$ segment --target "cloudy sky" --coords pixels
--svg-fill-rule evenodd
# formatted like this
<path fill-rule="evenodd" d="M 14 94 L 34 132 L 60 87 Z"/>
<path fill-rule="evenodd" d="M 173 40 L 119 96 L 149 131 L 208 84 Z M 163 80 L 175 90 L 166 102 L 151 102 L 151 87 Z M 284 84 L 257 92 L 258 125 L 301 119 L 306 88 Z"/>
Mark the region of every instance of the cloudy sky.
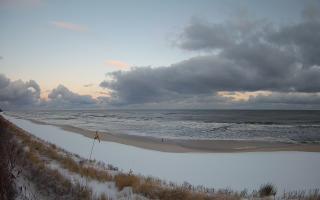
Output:
<path fill-rule="evenodd" d="M 0 0 L 0 109 L 97 109 L 120 108 L 219 109 L 320 109 L 320 0 L 270 0 L 266 1 L 246 0 L 239 1 L 223 0 L 162 0 L 113 1 L 45 0 Z"/>

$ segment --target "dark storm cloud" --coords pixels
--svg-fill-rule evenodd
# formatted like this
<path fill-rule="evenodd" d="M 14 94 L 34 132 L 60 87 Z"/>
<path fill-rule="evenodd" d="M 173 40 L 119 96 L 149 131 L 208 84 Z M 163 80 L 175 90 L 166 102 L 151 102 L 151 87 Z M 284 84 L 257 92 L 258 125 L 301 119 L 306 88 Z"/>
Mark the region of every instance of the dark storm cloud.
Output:
<path fill-rule="evenodd" d="M 69 89 L 62 85 L 59 85 L 59 86 L 52 90 L 48 95 L 49 101 L 47 102 L 49 107 L 50 106 L 55 107 L 55 106 L 64 107 L 69 107 L 71 106 L 75 108 L 76 108 L 78 105 L 80 109 L 82 106 L 91 105 L 95 104 L 97 102 L 89 95 L 80 95 L 69 90 Z"/>
<path fill-rule="evenodd" d="M 174 44 L 179 47 L 186 50 L 195 50 L 193 51 L 202 50 L 222 50 L 226 49 L 231 48 L 235 45 L 245 41 L 248 42 L 253 42 L 262 36 L 266 34 L 271 27 L 270 23 L 265 20 L 254 20 L 250 18 L 245 14 L 241 14 L 235 18 L 226 22 L 217 24 L 215 23 L 211 23 L 195 18 L 193 18 L 190 22 L 179 35 L 177 39 Z"/>
<path fill-rule="evenodd" d="M 177 41 L 177 45 L 182 48 L 187 50 L 212 49 L 216 49 L 225 48 L 234 44 L 235 40 L 235 33 L 231 32 L 229 27 L 224 24 L 213 24 L 211 25 L 198 19 L 192 19 L 191 23 L 185 28 L 183 32 L 180 36 L 180 40 Z"/>
<path fill-rule="evenodd" d="M 12 81 L 4 75 L 0 73 L 0 108 L 5 109 L 28 109 L 32 108 L 45 109 L 51 109 L 72 108 L 76 109 L 88 107 L 94 107 L 99 105 L 97 104 L 105 104 L 106 102 L 102 97 L 98 100 L 93 99 L 90 95 L 81 95 L 73 92 L 64 86 L 60 85 L 51 91 L 48 96 L 48 100 L 41 99 L 40 96 L 41 90 L 39 85 L 33 80 L 27 81 L 25 82 L 21 80 Z"/>
<path fill-rule="evenodd" d="M 156 68 L 146 67 L 140 67 L 134 68 L 130 71 L 118 71 L 107 74 L 112 77 L 112 81 L 105 81 L 100 84 L 101 87 L 112 89 L 115 93 L 113 95 L 114 99 L 120 103 L 135 103 L 156 102 L 165 101 L 173 99 L 181 99 L 196 95 L 208 94 L 212 95 L 217 91 L 221 89 L 227 89 L 234 86 L 234 89 L 241 90 L 251 84 L 244 82 L 239 82 L 239 80 L 247 80 L 247 74 L 235 65 L 232 61 L 221 59 L 215 56 L 201 56 L 175 64 L 169 67 L 160 67 Z"/>
<path fill-rule="evenodd" d="M 221 24 L 214 24 L 193 20 L 182 32 L 176 44 L 182 49 L 208 52 L 206 56 L 199 56 L 165 67 L 152 68 L 148 67 L 139 67 L 133 68 L 129 71 L 119 71 L 108 74 L 110 80 L 101 82 L 100 87 L 111 89 L 113 93 L 113 102 L 123 104 L 132 104 L 175 100 L 179 101 L 186 98 L 191 98 L 196 95 L 204 95 L 213 96 L 218 91 L 251 91 L 266 90 L 278 92 L 320 92 L 320 21 L 314 18 L 304 19 L 297 23 L 283 26 L 276 26 L 264 20 L 253 20 L 245 18 L 235 21 L 231 21 Z"/>
<path fill-rule="evenodd" d="M 207 94 L 212 95 L 217 91 L 222 90 L 249 90 L 253 91 L 263 89 L 267 87 L 271 87 L 273 83 L 269 83 L 269 81 L 262 82 L 259 80 L 263 77 L 256 75 L 256 72 L 248 72 L 247 66 L 243 66 L 235 64 L 234 61 L 227 59 L 221 59 L 220 57 L 209 55 L 211 56 L 206 56 L 196 57 L 176 64 L 169 67 L 162 67 L 156 68 L 144 67 L 134 68 L 130 71 L 120 71 L 111 73 L 108 75 L 113 77 L 113 81 L 105 81 L 100 84 L 100 86 L 116 91 L 115 97 L 121 102 L 126 103 L 137 103 L 154 102 L 172 99 L 173 98 L 182 98 L 189 97 L 193 95 Z"/>
<path fill-rule="evenodd" d="M 250 98 L 246 104 L 253 105 L 265 104 L 268 105 L 289 105 L 306 106 L 308 105 L 316 107 L 319 109 L 320 107 L 320 93 L 284 93 L 274 92 L 274 93 L 267 95 L 259 95 L 255 97 L 250 97 Z"/>
<path fill-rule="evenodd" d="M 34 105 L 38 103 L 39 103 L 40 95 L 40 88 L 38 84 L 34 81 L 32 80 L 25 82 L 21 80 L 13 81 L 12 81 L 3 75 L 0 75 L 0 103 L 1 107 L 8 108 L 22 107 L 27 106 Z"/>
<path fill-rule="evenodd" d="M 1 74 L 0 75 L 0 89 L 3 88 L 7 87 L 9 85 L 10 81 L 5 75 Z"/>
<path fill-rule="evenodd" d="M 296 51 L 296 57 L 300 62 L 304 64 L 305 67 L 309 67 L 315 65 L 320 65 L 320 47 L 319 49 L 320 43 L 320 21 L 317 20 L 313 21 L 306 21 L 302 23 L 294 25 L 284 27 L 278 31 L 270 35 L 270 39 L 276 46 L 277 44 L 281 47 L 294 47 Z"/>

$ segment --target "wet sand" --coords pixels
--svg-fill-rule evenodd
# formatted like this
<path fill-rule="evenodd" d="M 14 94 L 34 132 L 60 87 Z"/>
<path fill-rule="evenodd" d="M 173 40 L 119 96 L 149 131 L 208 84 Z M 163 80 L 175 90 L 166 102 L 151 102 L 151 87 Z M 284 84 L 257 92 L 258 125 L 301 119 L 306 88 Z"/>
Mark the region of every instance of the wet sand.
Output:
<path fill-rule="evenodd" d="M 175 139 L 164 139 L 152 137 L 144 136 L 140 136 L 119 134 L 115 134 L 104 132 L 98 132 L 101 140 L 119 143 L 147 149 L 165 152 L 183 153 L 190 152 L 257 152 L 266 151 L 264 152 L 281 151 L 293 151 L 316 152 L 320 152 L 320 144 L 313 144 L 291 143 L 278 142 L 260 141 L 236 140 L 197 140 Z M 58 126 L 64 130 L 69 131 L 80 134 L 87 137 L 93 138 L 95 134 L 95 131 L 91 131 L 71 126 L 65 125 L 60 125 Z M 42 124 L 47 124 L 45 123 L 33 120 L 29 120 L 35 123 Z"/>

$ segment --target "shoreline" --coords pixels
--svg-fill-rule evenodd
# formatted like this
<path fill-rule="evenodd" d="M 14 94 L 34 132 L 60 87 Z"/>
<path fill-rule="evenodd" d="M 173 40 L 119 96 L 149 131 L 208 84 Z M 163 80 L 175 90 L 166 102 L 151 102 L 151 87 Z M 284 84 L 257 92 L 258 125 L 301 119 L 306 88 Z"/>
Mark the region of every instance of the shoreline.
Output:
<path fill-rule="evenodd" d="M 99 132 L 100 139 L 103 141 L 113 142 L 136 147 L 163 152 L 180 153 L 219 153 L 264 152 L 289 151 L 316 152 L 320 152 L 320 144 L 291 143 L 279 142 L 271 141 L 227 140 L 200 140 L 178 139 L 164 139 L 164 141 L 160 138 L 153 137 L 147 136 L 143 136 L 119 134 L 114 134 L 106 132 Z M 95 131 L 86 130 L 81 128 L 74 127 L 69 125 L 61 125 L 51 124 L 31 119 L 25 119 L 35 123 L 45 125 L 50 125 L 58 127 L 64 130 L 83 135 L 84 137 L 94 138 Z"/>

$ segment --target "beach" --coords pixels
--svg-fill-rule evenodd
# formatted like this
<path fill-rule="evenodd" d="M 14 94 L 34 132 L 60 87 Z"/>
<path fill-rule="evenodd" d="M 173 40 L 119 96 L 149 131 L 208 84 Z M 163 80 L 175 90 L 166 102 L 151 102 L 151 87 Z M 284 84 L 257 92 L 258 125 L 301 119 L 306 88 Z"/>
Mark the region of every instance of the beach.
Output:
<path fill-rule="evenodd" d="M 132 135 L 118 134 L 114 134 L 106 132 L 99 132 L 100 139 L 104 141 L 114 142 L 127 145 L 153 150 L 165 152 L 181 153 L 192 152 L 238 152 L 259 152 L 263 151 L 267 152 L 278 151 L 293 151 L 316 152 L 320 152 L 320 144 L 315 144 L 289 143 L 273 141 L 228 140 L 214 140 L 176 139 L 160 138 L 145 136 Z M 86 137 L 93 138 L 97 132 L 75 127 L 67 125 L 56 125 L 64 130 L 80 134 Z M 46 123 L 35 120 L 29 120 L 37 124 L 52 125 Z"/>

